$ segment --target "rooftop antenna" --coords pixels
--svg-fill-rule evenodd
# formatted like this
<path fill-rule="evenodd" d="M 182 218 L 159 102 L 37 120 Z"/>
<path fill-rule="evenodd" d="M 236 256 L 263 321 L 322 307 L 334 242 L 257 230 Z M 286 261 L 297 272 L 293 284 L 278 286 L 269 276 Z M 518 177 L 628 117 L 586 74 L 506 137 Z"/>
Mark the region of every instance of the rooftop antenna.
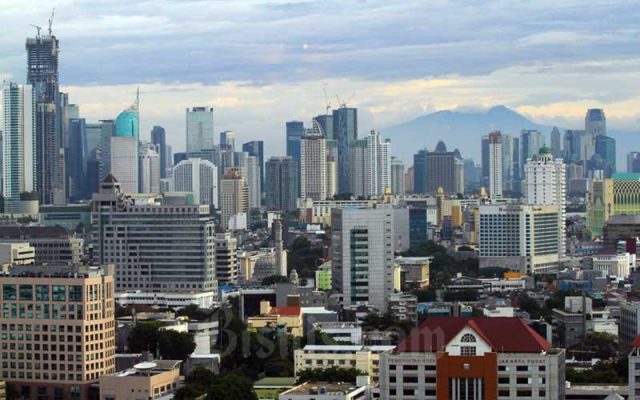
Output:
<path fill-rule="evenodd" d="M 48 21 L 48 30 L 49 36 L 52 36 L 52 25 L 54 16 L 55 8 L 53 8 L 51 14 L 51 15 Z"/>
<path fill-rule="evenodd" d="M 36 28 L 37 32 L 37 36 L 35 37 L 39 38 L 40 37 L 40 33 L 42 28 L 39 26 L 33 24 L 29 24 L 33 27 Z"/>

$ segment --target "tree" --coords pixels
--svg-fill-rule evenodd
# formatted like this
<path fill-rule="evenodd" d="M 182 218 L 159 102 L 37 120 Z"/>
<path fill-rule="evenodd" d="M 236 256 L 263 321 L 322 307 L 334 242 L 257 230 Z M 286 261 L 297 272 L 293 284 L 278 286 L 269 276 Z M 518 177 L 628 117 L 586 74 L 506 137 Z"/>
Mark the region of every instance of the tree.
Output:
<path fill-rule="evenodd" d="M 185 383 L 189 384 L 193 384 L 200 385 L 206 387 L 212 383 L 216 379 L 216 375 L 210 370 L 201 366 L 196 366 L 192 371 L 185 379 Z"/>
<path fill-rule="evenodd" d="M 196 347 L 192 333 L 184 332 L 178 332 L 173 330 L 166 329 L 159 331 L 159 350 L 161 355 L 164 359 L 181 360 L 185 360 L 192 354 Z"/>
<path fill-rule="evenodd" d="M 529 296 L 524 292 L 519 294 L 517 299 L 519 307 L 521 310 L 528 313 L 532 319 L 539 319 L 541 314 L 541 308 L 537 301 Z"/>
<path fill-rule="evenodd" d="M 367 374 L 354 368 L 340 368 L 335 366 L 328 368 L 304 369 L 299 372 L 297 380 L 300 383 L 310 381 L 340 382 L 338 381 L 355 383 L 357 376 Z"/>
<path fill-rule="evenodd" d="M 252 381 L 248 378 L 242 375 L 234 373 L 223 373 L 216 378 L 211 386 L 209 387 L 207 399 L 210 400 L 257 400 L 257 396 L 254 390 Z"/>
<path fill-rule="evenodd" d="M 418 303 L 419 302 L 432 302 L 436 300 L 436 293 L 435 289 L 431 288 L 426 288 L 428 289 L 421 289 L 417 290 L 412 294 L 416 295 Z"/>
<path fill-rule="evenodd" d="M 131 352 L 140 352 L 147 351 L 154 355 L 158 347 L 159 339 L 159 328 L 164 325 L 157 321 L 144 321 L 135 325 L 130 332 L 127 340 L 130 353 Z"/>
<path fill-rule="evenodd" d="M 444 292 L 443 297 L 445 301 L 477 301 L 479 297 L 478 291 L 473 289 L 465 289 L 463 290 L 452 290 Z"/>
<path fill-rule="evenodd" d="M 207 310 L 199 308 L 196 304 L 191 304 L 185 307 L 184 307 L 177 311 L 176 316 L 185 316 L 189 318 L 189 320 L 204 321 L 208 320 L 215 311 L 213 310 Z"/>
<path fill-rule="evenodd" d="M 289 377 L 294 375 L 294 371 L 293 364 L 287 360 L 279 357 L 274 357 L 266 362 L 264 366 L 264 371 L 267 377 Z"/>
<path fill-rule="evenodd" d="M 276 275 L 272 275 L 264 278 L 261 282 L 262 286 L 270 286 L 277 283 L 290 283 L 290 280 L 285 276 Z"/>

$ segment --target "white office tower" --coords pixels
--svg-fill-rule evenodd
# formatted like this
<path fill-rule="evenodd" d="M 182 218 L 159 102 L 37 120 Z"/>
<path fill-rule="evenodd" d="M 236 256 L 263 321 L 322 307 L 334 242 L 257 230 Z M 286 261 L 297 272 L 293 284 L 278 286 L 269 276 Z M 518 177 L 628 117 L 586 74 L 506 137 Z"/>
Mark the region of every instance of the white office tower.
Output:
<path fill-rule="evenodd" d="M 189 204 L 186 198 L 182 198 L 158 196 L 138 205 L 128 196 L 123 193 L 119 183 L 112 175 L 108 175 L 102 183 L 98 193 L 93 194 L 91 206 L 91 241 L 93 245 L 93 262 L 97 265 L 116 264 L 116 291 L 182 292 L 205 291 L 217 291 L 215 276 L 214 222 L 209 214 L 209 206 Z"/>
<path fill-rule="evenodd" d="M 405 192 L 404 178 L 405 172 L 405 167 L 403 161 L 392 156 L 391 161 L 391 190 L 392 194 L 397 195 L 403 195 Z"/>
<path fill-rule="evenodd" d="M 338 180 L 337 161 L 334 157 L 328 156 L 326 161 L 326 165 L 327 169 L 326 176 L 327 184 L 326 182 L 327 192 L 327 198 L 332 199 L 338 192 L 338 183 L 337 178 Z"/>
<path fill-rule="evenodd" d="M 137 193 L 139 189 L 138 140 L 136 137 L 126 136 L 112 136 L 110 139 L 110 162 L 111 174 L 120 182 L 122 190 L 126 193 Z"/>
<path fill-rule="evenodd" d="M 479 210 L 479 252 L 480 268 L 501 267 L 527 274 L 557 272 L 559 265 L 559 248 L 565 237 L 559 237 L 558 220 L 558 210 L 556 205 L 480 205 Z"/>
<path fill-rule="evenodd" d="M 283 231 L 282 221 L 279 219 L 273 221 L 273 226 L 275 241 L 275 274 L 282 276 L 287 276 L 287 253 L 284 249 L 283 238 Z"/>
<path fill-rule="evenodd" d="M 351 190 L 354 195 L 367 197 L 383 195 L 387 188 L 391 188 L 391 171 L 390 140 L 382 141 L 378 131 L 372 130 L 366 138 L 360 139 L 353 143 L 350 148 L 351 164 L 350 178 L 351 180 Z"/>
<path fill-rule="evenodd" d="M 172 189 L 177 192 L 189 192 L 193 193 L 193 200 L 195 204 L 208 205 L 214 208 L 218 208 L 218 176 L 217 167 L 209 161 L 199 158 L 191 158 L 183 160 L 173 167 L 172 177 L 173 181 Z"/>
<path fill-rule="evenodd" d="M 248 190 L 245 179 L 242 175 L 241 170 L 237 168 L 229 168 L 220 181 L 220 198 L 221 220 L 221 224 L 225 229 L 229 227 L 229 221 L 232 217 L 242 213 L 248 213 Z"/>
<path fill-rule="evenodd" d="M 342 294 L 342 304 L 347 308 L 354 308 L 361 305 L 372 307 L 381 312 L 386 309 L 388 297 L 393 291 L 394 281 L 392 263 L 394 259 L 394 234 L 393 211 L 392 207 L 384 207 L 369 209 L 349 208 L 332 210 L 332 285 L 335 291 Z"/>
<path fill-rule="evenodd" d="M 35 153 L 36 149 L 35 99 L 33 93 L 32 85 L 20 85 L 13 83 L 4 83 L 0 92 L 0 105 L 2 109 L 0 113 L 0 129 L 2 144 L 2 186 L 6 213 L 22 213 L 21 193 L 35 191 L 35 175 L 37 170 Z"/>
<path fill-rule="evenodd" d="M 160 193 L 160 177 L 161 171 L 159 154 L 147 143 L 144 146 L 141 144 L 139 159 L 139 193 Z"/>
<path fill-rule="evenodd" d="M 495 131 L 488 134 L 489 144 L 489 194 L 492 199 L 498 199 L 502 197 L 503 187 L 503 149 L 502 136 L 500 131 Z"/>
<path fill-rule="evenodd" d="M 216 272 L 216 277 L 218 284 L 237 284 L 239 272 L 237 254 L 237 239 L 229 232 L 216 232 L 215 244 L 216 264 L 215 268 Z"/>
<path fill-rule="evenodd" d="M 565 258 L 566 250 L 565 228 L 566 212 L 566 179 L 565 166 L 562 159 L 554 159 L 549 148 L 543 146 L 538 154 L 531 159 L 527 160 L 525 166 L 524 189 L 524 193 L 526 197 L 526 203 L 530 205 L 556 205 L 558 208 L 558 238 L 560 242 L 558 249 L 561 258 Z"/>
<path fill-rule="evenodd" d="M 214 145 L 214 113 L 213 108 L 203 107 L 186 108 L 186 122 L 187 144 L 186 149 L 187 153 L 194 152 L 198 152 L 205 149 L 212 149 Z"/>
<path fill-rule="evenodd" d="M 301 196 L 302 199 L 310 198 L 314 200 L 325 200 L 327 197 L 327 164 L 326 140 L 322 135 L 304 135 L 301 141 L 301 148 L 300 152 L 301 156 L 300 166 Z"/>
<path fill-rule="evenodd" d="M 248 156 L 246 163 L 246 172 L 248 191 L 248 204 L 250 209 L 259 208 L 261 204 L 261 196 L 260 173 L 260 167 L 258 158 L 254 156 Z"/>

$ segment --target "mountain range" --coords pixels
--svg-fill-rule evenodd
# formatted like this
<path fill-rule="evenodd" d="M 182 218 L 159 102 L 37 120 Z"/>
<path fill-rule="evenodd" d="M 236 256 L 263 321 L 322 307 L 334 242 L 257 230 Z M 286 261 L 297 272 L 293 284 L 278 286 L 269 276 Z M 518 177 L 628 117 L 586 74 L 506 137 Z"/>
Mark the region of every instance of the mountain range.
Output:
<path fill-rule="evenodd" d="M 536 129 L 546 135 L 548 145 L 551 141 L 549 136 L 553 126 L 536 123 L 515 111 L 503 106 L 496 106 L 486 111 L 476 112 L 466 112 L 446 110 L 432 113 L 418 117 L 410 121 L 386 128 L 382 132 L 385 138 L 391 139 L 393 155 L 403 160 L 406 167 L 413 164 L 413 156 L 418 150 L 423 148 L 434 149 L 438 141 L 442 140 L 450 151 L 458 148 L 464 158 L 472 158 L 479 164 L 481 160 L 481 136 L 485 135 L 494 130 L 499 130 L 504 134 L 519 135 L 523 129 Z M 626 131 L 608 130 L 608 135 L 616 138 L 617 162 L 618 170 L 624 170 L 626 162 L 626 153 L 633 150 L 640 150 L 640 133 Z M 559 127 L 561 132 L 565 129 L 584 129 L 583 125 L 575 127 Z"/>

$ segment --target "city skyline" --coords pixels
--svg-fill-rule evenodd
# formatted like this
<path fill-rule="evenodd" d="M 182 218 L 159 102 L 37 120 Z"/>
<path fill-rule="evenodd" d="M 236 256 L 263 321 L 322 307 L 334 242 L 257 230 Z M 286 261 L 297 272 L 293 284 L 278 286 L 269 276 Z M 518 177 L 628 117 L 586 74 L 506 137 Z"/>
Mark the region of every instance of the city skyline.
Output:
<path fill-rule="evenodd" d="M 497 5 L 474 14 L 476 6 L 435 2 L 388 6 L 378 2 L 344 3 L 328 24 L 316 24 L 315 30 L 292 29 L 279 32 L 277 27 L 287 23 L 296 28 L 310 18 L 321 18 L 332 5 L 309 3 L 273 3 L 221 5 L 216 3 L 162 2 L 146 8 L 145 3 L 104 3 L 92 8 L 63 2 L 57 3 L 53 31 L 61 42 L 60 73 L 61 89 L 70 93 L 70 101 L 80 105 L 80 114 L 89 121 L 111 118 L 128 106 L 137 86 L 141 89 L 141 136 L 146 139 L 154 124 L 167 128 L 167 140 L 178 152 L 184 147 L 184 107 L 213 106 L 216 111 L 216 130 L 237 130 L 241 142 L 259 139 L 267 142 L 266 155 L 282 154 L 284 121 L 297 119 L 307 122 L 325 109 L 324 88 L 334 108 L 339 96 L 351 106 L 359 108 L 359 131 L 380 130 L 436 110 L 449 109 L 469 110 L 504 104 L 540 122 L 570 128 L 580 127 L 586 108 L 606 108 L 611 129 L 638 130 L 636 110 L 640 101 L 634 94 L 635 76 L 640 74 L 632 6 L 621 2 L 596 2 L 585 11 L 578 2 L 566 2 L 564 7 L 550 9 L 544 1 L 514 9 Z M 8 38 L 31 36 L 35 33 L 30 23 L 44 25 L 53 5 L 33 1 L 25 6 L 5 5 Z M 21 40 L 0 40 L 0 48 L 6 56 L 0 62 L 0 78 L 24 83 L 24 49 Z M 602 19 L 597 30 L 581 22 L 605 12 L 615 18 Z M 396 25 L 399 20 L 410 21 L 424 20 L 414 32 Z M 507 26 L 499 36 L 491 22 L 504 22 Z M 441 24 L 428 24 L 435 18 L 447 22 L 448 27 L 440 32 Z M 206 40 L 210 34 L 224 35 L 225 41 Z M 366 24 L 366 15 L 376 16 L 376 26 Z M 162 46 L 149 46 L 154 39 L 162 38 Z M 342 19 L 352 21 L 348 28 L 339 26 Z M 91 12 L 91 30 L 83 28 Z M 254 34 L 244 37 L 240 34 L 249 27 Z M 156 60 L 157 68 L 148 68 L 150 59 Z M 198 62 L 183 63 L 185 57 Z M 199 13 L 191 13 L 193 7 L 199 7 Z"/>

